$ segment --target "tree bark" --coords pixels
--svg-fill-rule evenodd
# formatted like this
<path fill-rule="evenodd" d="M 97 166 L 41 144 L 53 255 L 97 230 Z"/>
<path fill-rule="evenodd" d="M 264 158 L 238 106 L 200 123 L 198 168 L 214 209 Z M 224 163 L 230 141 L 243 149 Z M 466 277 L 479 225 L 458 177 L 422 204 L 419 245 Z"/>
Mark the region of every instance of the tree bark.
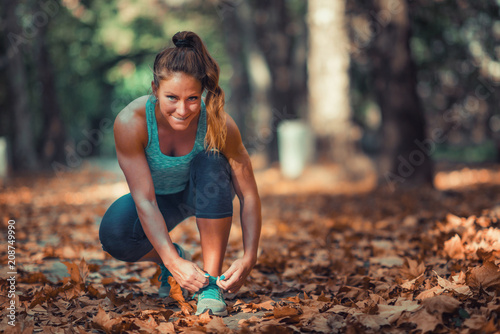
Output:
<path fill-rule="evenodd" d="M 336 1 L 324 0 L 309 0 L 308 22 L 310 35 L 309 40 L 309 52 L 308 61 L 309 79 L 308 83 L 310 123 L 318 139 L 318 159 L 345 163 L 356 153 L 355 148 L 356 132 L 351 119 L 351 109 L 349 97 L 349 67 L 350 61 L 348 37 L 345 25 L 345 0 Z"/>
<path fill-rule="evenodd" d="M 293 46 L 294 34 L 286 2 L 283 0 L 269 1 L 265 0 L 253 0 L 254 14 L 253 20 L 255 25 L 256 41 L 264 56 L 271 75 L 271 83 L 269 93 L 272 109 L 270 124 L 271 135 L 267 149 L 269 162 L 273 162 L 278 161 L 278 147 L 276 131 L 280 122 L 284 120 L 297 118 L 298 114 L 297 105 L 295 102 L 296 96 L 301 94 L 294 86 L 294 73 L 297 69 L 293 65 L 293 59 L 294 51 Z M 305 94 L 305 89 L 302 93 Z"/>
<path fill-rule="evenodd" d="M 39 81 L 42 87 L 41 102 L 41 109 L 43 117 L 42 134 L 39 149 L 40 158 L 44 166 L 47 167 L 54 161 L 61 162 L 65 162 L 65 153 L 66 135 L 65 126 L 61 117 L 61 110 L 58 102 L 56 90 L 55 77 L 45 37 L 47 26 L 40 27 L 38 39 L 37 40 L 38 45 L 37 64 L 37 68 L 39 76 Z"/>
<path fill-rule="evenodd" d="M 409 43 L 411 35 L 411 30 L 408 6 L 405 0 L 395 1 L 379 0 L 374 4 L 377 11 L 374 33 L 375 37 L 371 54 L 373 70 L 374 88 L 377 100 L 382 112 L 384 141 L 381 157 L 379 163 L 379 178 L 382 183 L 386 184 L 392 189 L 417 185 L 432 184 L 433 178 L 433 162 L 430 156 L 430 141 L 426 137 L 426 124 L 424 114 L 416 90 L 416 69 L 411 54 Z"/>
<path fill-rule="evenodd" d="M 27 82 L 25 63 L 23 61 L 23 51 L 20 47 L 31 47 L 24 36 L 20 26 L 17 20 L 16 9 L 18 1 L 13 0 L 6 0 L 4 3 L 4 22 L 5 32 L 4 36 L 7 49 L 7 63 L 6 70 L 11 97 L 9 100 L 12 104 L 8 107 L 11 115 L 12 125 L 12 132 L 10 133 L 11 151 L 10 153 L 13 171 L 35 171 L 38 167 L 38 162 L 34 145 L 31 114 L 28 103 L 29 95 L 29 90 Z"/>
<path fill-rule="evenodd" d="M 250 10 L 247 5 L 229 2 L 226 1 L 218 4 L 217 12 L 223 21 L 222 27 L 225 37 L 225 48 L 230 60 L 233 71 L 233 74 L 230 80 L 230 91 L 226 93 L 227 102 L 226 109 L 234 118 L 239 127 L 244 143 L 248 146 L 247 149 L 255 149 L 257 144 L 253 141 L 255 137 L 254 124 L 252 120 L 252 111 L 253 107 L 249 69 L 248 62 L 248 53 L 251 48 L 250 44 L 252 40 L 248 35 L 251 35 L 249 22 Z"/>

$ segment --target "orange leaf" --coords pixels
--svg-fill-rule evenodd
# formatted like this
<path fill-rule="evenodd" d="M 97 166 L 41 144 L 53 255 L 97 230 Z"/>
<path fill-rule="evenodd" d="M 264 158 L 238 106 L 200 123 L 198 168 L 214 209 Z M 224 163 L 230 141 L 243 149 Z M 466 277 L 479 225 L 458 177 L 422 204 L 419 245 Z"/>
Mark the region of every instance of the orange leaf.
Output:
<path fill-rule="evenodd" d="M 67 268 L 68 272 L 70 276 L 71 281 L 72 281 L 78 284 L 81 283 L 81 279 L 80 272 L 78 266 L 75 262 L 69 262 L 61 261 Z"/>
<path fill-rule="evenodd" d="M 452 313 L 461 306 L 461 302 L 454 298 L 446 295 L 439 295 L 423 300 L 422 303 L 426 310 L 431 314 L 436 314 L 440 316 L 444 313 Z"/>
<path fill-rule="evenodd" d="M 497 265 L 492 262 L 486 262 L 480 267 L 476 267 L 470 270 L 466 275 L 466 281 L 469 286 L 476 288 L 481 288 L 485 289 L 492 288 L 496 290 L 500 290 L 500 271 Z"/>
<path fill-rule="evenodd" d="M 453 237 L 444 243 L 444 250 L 448 257 L 454 259 L 464 259 L 465 257 L 465 250 L 461 239 L 459 235 L 455 234 Z"/>
<path fill-rule="evenodd" d="M 206 326 L 208 334 L 209 333 L 220 333 L 224 334 L 228 333 L 232 333 L 232 330 L 226 325 L 221 317 L 214 317 Z"/>
<path fill-rule="evenodd" d="M 278 307 L 274 308 L 273 312 L 274 318 L 278 319 L 286 317 L 291 317 L 299 315 L 302 313 L 300 309 L 288 306 L 281 306 L 283 307 Z"/>
<path fill-rule="evenodd" d="M 171 275 L 169 278 L 168 276 L 168 283 L 169 283 L 171 287 L 170 294 L 169 296 L 179 303 L 182 313 L 186 315 L 190 315 L 193 311 L 193 309 L 190 304 L 186 302 L 182 293 L 182 290 L 180 286 Z"/>

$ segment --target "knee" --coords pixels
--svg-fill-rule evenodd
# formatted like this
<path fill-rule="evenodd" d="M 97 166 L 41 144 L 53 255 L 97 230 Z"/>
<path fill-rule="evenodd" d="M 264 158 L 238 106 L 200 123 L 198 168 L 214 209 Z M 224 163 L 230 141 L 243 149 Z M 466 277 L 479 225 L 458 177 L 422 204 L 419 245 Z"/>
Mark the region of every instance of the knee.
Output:
<path fill-rule="evenodd" d="M 227 159 L 223 154 L 218 151 L 208 151 L 203 150 L 203 151 L 197 154 L 193 160 L 192 165 L 192 169 L 194 173 L 203 172 L 215 173 L 219 174 L 221 173 L 230 176 L 230 167 L 229 163 Z"/>
<path fill-rule="evenodd" d="M 223 165 L 228 164 L 228 161 L 224 154 L 217 150 L 212 150 L 208 151 L 204 150 L 200 152 L 193 159 L 195 164 L 201 164 L 199 165 L 208 164 L 213 164 L 218 163 Z"/>

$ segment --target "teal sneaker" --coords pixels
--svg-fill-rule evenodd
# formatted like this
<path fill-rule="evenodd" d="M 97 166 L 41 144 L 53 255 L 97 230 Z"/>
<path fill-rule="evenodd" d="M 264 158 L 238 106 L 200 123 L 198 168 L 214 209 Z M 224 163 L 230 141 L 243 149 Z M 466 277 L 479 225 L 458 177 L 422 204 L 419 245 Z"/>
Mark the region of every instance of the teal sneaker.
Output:
<path fill-rule="evenodd" d="M 198 291 L 198 295 L 197 308 L 196 315 L 200 315 L 208 310 L 210 315 L 221 316 L 227 316 L 228 314 L 226 307 L 221 288 L 217 286 L 216 282 L 218 278 L 210 276 L 209 279 L 209 285 L 203 288 Z"/>
<path fill-rule="evenodd" d="M 171 288 L 167 278 L 172 276 L 172 275 L 162 262 L 160 265 L 161 270 L 161 274 L 159 275 L 158 279 L 161 283 L 158 293 L 159 298 L 164 298 L 169 297 Z M 191 261 L 191 257 L 189 253 L 185 251 L 182 247 L 175 243 L 174 244 L 180 257 L 186 260 Z M 187 298 L 188 291 L 184 289 L 182 289 L 184 297 Z"/>

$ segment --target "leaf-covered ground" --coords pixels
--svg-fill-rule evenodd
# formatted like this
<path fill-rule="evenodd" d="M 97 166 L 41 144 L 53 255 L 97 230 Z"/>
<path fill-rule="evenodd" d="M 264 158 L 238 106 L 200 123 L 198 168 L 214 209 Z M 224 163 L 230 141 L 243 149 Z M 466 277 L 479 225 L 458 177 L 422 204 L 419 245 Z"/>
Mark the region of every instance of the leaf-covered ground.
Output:
<path fill-rule="evenodd" d="M 294 181 L 281 179 L 277 168 L 256 172 L 263 205 L 263 226 L 259 261 L 247 283 L 237 294 L 226 295 L 230 316 L 223 318 L 194 315 L 195 300 L 165 300 L 157 298 L 159 268 L 151 263 L 128 264 L 112 259 L 101 250 L 98 235 L 99 220 L 113 200 L 126 192 L 128 188 L 119 174 L 90 169 L 57 177 L 27 177 L 11 180 L 2 186 L 0 193 L 1 236 L 0 331 L 12 333 L 166 333 L 170 332 L 223 333 L 292 333 L 296 332 L 341 333 L 426 333 L 497 333 L 500 316 L 500 167 L 440 171 L 435 177 L 438 190 L 420 189 L 409 192 L 391 192 L 386 186 L 373 190 L 374 177 L 370 174 L 356 182 L 343 182 L 334 166 L 310 167 L 301 179 Z M 9 299 L 8 236 L 9 219 L 15 219 L 16 309 L 15 327 L 10 326 L 7 307 L 13 299 Z M 173 231 L 173 239 L 186 247 L 200 264 L 201 256 L 194 219 L 190 219 Z M 241 255 L 241 231 L 236 213 L 225 265 Z"/>

